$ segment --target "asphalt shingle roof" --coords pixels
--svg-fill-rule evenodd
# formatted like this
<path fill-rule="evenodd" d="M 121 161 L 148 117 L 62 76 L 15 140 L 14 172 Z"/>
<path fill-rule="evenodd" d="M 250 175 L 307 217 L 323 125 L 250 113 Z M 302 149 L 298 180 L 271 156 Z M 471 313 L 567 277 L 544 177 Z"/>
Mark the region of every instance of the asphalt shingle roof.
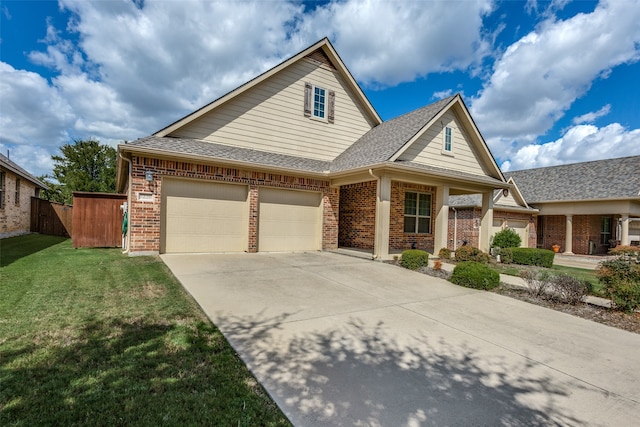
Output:
<path fill-rule="evenodd" d="M 149 136 L 130 142 L 127 146 L 146 148 L 179 154 L 197 155 L 205 157 L 250 163 L 258 165 L 275 167 L 308 172 L 322 173 L 329 170 L 330 162 L 273 153 L 257 150 L 223 145 L 185 138 L 159 137 Z"/>
<path fill-rule="evenodd" d="M 331 167 L 331 172 L 337 172 L 381 163 L 387 161 L 444 108 L 456 96 L 454 95 L 380 124 L 372 129 L 364 135 L 334 160 Z"/>
<path fill-rule="evenodd" d="M 517 171 L 505 173 L 506 178 L 512 177 L 526 200 L 531 204 L 548 201 L 567 201 L 624 198 L 640 198 L 640 156 L 594 161 Z"/>
<path fill-rule="evenodd" d="M 39 187 L 45 189 L 49 188 L 34 176 L 28 172 L 16 163 L 11 160 L 7 157 L 1 154 L 0 155 L 0 165 L 5 169 L 9 170 L 27 180 L 33 183 Z"/>

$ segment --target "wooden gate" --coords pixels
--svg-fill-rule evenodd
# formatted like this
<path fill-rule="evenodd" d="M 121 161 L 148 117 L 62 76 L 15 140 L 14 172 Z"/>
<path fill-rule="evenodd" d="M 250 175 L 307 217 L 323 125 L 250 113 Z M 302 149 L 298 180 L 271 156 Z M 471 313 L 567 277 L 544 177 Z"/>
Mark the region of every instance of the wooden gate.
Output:
<path fill-rule="evenodd" d="M 42 234 L 67 237 L 71 237 L 72 233 L 72 215 L 73 207 L 71 206 L 34 197 L 31 197 L 31 210 L 30 231 Z"/>
<path fill-rule="evenodd" d="M 73 231 L 72 238 L 74 247 L 122 247 L 122 228 L 123 212 L 120 206 L 128 200 L 126 194 L 95 193 L 85 192 L 73 192 L 73 199 Z"/>

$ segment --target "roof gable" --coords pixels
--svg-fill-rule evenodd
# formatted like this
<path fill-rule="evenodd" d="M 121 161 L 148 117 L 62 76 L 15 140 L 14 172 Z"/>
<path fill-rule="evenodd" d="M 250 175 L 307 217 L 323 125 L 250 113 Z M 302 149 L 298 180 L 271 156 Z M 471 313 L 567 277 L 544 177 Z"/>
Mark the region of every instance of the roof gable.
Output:
<path fill-rule="evenodd" d="M 408 164 L 410 165 L 440 167 L 445 163 L 450 168 L 450 159 L 443 161 L 439 154 L 431 161 L 424 161 L 430 157 L 424 155 L 423 160 L 415 161 L 416 157 L 422 150 L 410 151 L 422 142 L 429 142 L 429 136 L 425 137 L 427 132 L 439 126 L 441 119 L 447 115 L 455 118 L 457 125 L 464 135 L 477 167 L 469 167 L 451 168 L 459 172 L 488 176 L 504 182 L 504 177 L 470 115 L 460 95 L 456 94 L 378 125 L 357 141 L 335 160 L 332 166 L 332 171 L 340 171 L 388 162 Z"/>
<path fill-rule="evenodd" d="M 303 58 L 307 57 L 320 63 L 328 64 L 341 75 L 361 105 L 363 110 L 370 118 L 374 124 L 380 124 L 382 120 L 333 47 L 328 38 L 324 38 L 299 53 L 237 88 L 208 104 L 153 134 L 160 137 L 168 136 L 173 132 L 218 107 L 233 98 L 243 93 L 295 63 Z"/>
<path fill-rule="evenodd" d="M 0 155 L 0 167 L 6 170 L 10 171 L 19 176 L 31 182 L 39 188 L 48 189 L 48 187 L 34 176 L 28 172 L 16 163 L 11 160 L 7 157 L 1 154 Z"/>
<path fill-rule="evenodd" d="M 558 201 L 572 201 L 591 200 L 640 198 L 640 156 L 620 158 L 586 162 L 509 172 L 506 175 L 515 179 L 525 199 L 531 204 Z"/>

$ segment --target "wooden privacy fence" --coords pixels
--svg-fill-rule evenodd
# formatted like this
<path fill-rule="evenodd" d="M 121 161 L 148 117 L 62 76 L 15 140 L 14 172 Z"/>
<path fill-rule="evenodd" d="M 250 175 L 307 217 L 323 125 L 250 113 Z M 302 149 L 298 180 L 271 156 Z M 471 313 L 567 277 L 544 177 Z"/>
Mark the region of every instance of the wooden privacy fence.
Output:
<path fill-rule="evenodd" d="M 127 195 L 121 194 L 78 192 L 73 192 L 73 231 L 72 238 L 74 247 L 122 247 L 122 227 L 123 213 L 121 206 L 127 199 Z"/>
<path fill-rule="evenodd" d="M 34 197 L 31 197 L 31 208 L 30 231 L 42 234 L 49 235 L 68 237 L 72 236 L 72 215 L 73 207 L 71 206 L 49 201 Z"/>

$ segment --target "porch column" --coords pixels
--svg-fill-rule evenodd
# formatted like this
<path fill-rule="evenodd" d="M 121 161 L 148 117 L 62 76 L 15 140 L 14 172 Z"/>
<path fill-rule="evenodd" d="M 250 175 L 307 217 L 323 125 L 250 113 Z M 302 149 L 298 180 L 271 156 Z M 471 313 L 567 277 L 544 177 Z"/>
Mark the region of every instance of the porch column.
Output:
<path fill-rule="evenodd" d="M 572 215 L 566 215 L 565 245 L 565 249 L 564 254 L 573 254 L 572 249 Z"/>
<path fill-rule="evenodd" d="M 436 214 L 435 220 L 434 241 L 434 255 L 437 255 L 441 248 L 447 248 L 448 226 L 449 204 L 449 186 L 443 186 L 441 187 L 437 187 L 435 212 Z"/>
<path fill-rule="evenodd" d="M 620 244 L 623 245 L 630 245 L 629 232 L 629 216 L 627 215 L 622 215 L 621 218 L 621 229 Z"/>
<path fill-rule="evenodd" d="M 479 238 L 479 249 L 485 252 L 489 252 L 490 246 L 491 229 L 493 224 L 493 190 L 488 192 L 482 193 L 482 203 L 481 222 Z"/>
<path fill-rule="evenodd" d="M 389 242 L 391 195 L 391 179 L 387 176 L 380 176 L 377 182 L 377 193 L 375 223 L 374 252 L 374 257 L 378 259 L 387 259 L 389 256 Z"/>

